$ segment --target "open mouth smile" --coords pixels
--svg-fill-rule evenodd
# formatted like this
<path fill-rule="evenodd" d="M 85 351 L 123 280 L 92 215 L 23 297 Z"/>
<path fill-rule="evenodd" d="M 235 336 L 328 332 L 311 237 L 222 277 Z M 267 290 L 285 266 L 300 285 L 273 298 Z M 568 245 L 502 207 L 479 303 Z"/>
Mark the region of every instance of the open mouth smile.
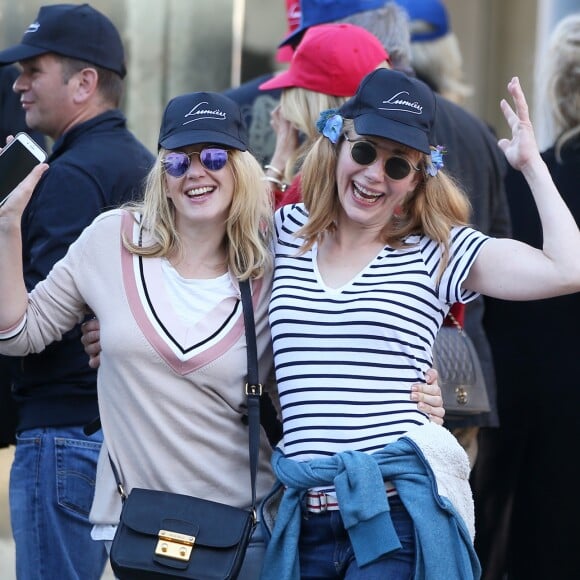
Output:
<path fill-rule="evenodd" d="M 373 204 L 377 202 L 380 198 L 384 196 L 384 193 L 372 191 L 368 189 L 357 183 L 353 182 L 353 191 L 354 197 L 358 200 L 368 204 Z"/>

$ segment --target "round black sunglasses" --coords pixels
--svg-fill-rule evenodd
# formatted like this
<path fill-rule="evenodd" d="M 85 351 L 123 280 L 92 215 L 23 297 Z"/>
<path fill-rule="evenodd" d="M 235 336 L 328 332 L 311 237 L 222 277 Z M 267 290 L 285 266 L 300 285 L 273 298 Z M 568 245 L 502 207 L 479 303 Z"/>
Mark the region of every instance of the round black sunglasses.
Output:
<path fill-rule="evenodd" d="M 361 165 L 371 165 L 377 159 L 377 149 L 375 145 L 369 141 L 363 140 L 351 140 L 345 133 L 344 138 L 350 145 L 350 152 L 352 160 Z M 385 173 L 390 179 L 397 180 L 405 179 L 409 175 L 412 170 L 419 171 L 420 169 L 412 164 L 406 158 L 395 155 L 388 158 L 384 164 L 384 169 Z"/>

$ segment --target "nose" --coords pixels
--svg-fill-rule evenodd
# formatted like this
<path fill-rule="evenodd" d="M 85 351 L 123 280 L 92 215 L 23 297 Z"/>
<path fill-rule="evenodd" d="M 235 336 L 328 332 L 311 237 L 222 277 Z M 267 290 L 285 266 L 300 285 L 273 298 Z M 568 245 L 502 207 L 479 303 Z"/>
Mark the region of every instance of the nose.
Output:
<path fill-rule="evenodd" d="M 366 167 L 365 175 L 374 181 L 383 181 L 385 178 L 385 164 L 384 160 L 379 153 L 376 158 L 371 164 Z"/>
<path fill-rule="evenodd" d="M 193 153 L 190 156 L 190 164 L 187 171 L 187 176 L 198 177 L 206 174 L 206 169 L 201 162 L 199 154 Z"/>
<path fill-rule="evenodd" d="M 17 78 L 15 80 L 12 86 L 12 90 L 16 93 L 20 93 L 24 92 L 27 88 L 27 84 L 25 78 L 24 73 L 21 71 Z"/>

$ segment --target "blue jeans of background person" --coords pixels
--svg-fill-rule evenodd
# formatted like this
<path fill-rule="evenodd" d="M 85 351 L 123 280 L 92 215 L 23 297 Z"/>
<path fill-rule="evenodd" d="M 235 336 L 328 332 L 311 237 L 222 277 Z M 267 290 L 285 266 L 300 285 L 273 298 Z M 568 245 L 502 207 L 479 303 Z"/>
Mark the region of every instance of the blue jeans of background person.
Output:
<path fill-rule="evenodd" d="M 102 441 L 101 431 L 89 437 L 84 435 L 82 427 L 64 427 L 60 428 L 42 428 L 23 431 L 18 435 L 14 459 L 11 469 L 9 495 L 12 530 L 16 546 L 16 570 L 18 580 L 97 580 L 101 578 L 106 561 L 106 553 L 102 542 L 93 541 L 90 536 L 91 525 L 88 519 L 94 493 L 97 461 Z"/>
<path fill-rule="evenodd" d="M 414 577 L 415 559 L 415 542 L 413 521 L 397 496 L 389 499 L 392 520 L 400 541 L 403 548 L 388 556 L 361 568 L 357 565 L 347 531 L 344 527 L 339 511 L 329 511 L 318 514 L 307 513 L 302 520 L 299 543 L 301 580 L 341 579 L 354 580 L 408 580 Z"/>

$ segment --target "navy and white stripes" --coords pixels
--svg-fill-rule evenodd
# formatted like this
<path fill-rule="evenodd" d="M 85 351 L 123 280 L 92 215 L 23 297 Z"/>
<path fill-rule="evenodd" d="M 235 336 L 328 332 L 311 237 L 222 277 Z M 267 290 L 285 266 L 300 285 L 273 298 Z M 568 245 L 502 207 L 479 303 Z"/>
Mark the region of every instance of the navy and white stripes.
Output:
<path fill-rule="evenodd" d="M 339 289 L 326 288 L 316 266 L 316 247 L 302 256 L 296 255 L 301 241 L 293 236 L 307 218 L 303 205 L 282 208 L 276 215 L 277 238 L 275 270 L 270 313 L 278 386 L 284 421 L 284 448 L 287 456 L 301 461 L 350 449 L 370 452 L 380 449 L 415 425 L 425 423 L 427 419 L 410 399 L 410 385 L 424 379 L 424 372 L 431 366 L 433 341 L 451 303 L 458 301 L 467 302 L 476 297 L 477 293 L 461 291 L 461 285 L 486 237 L 469 227 L 455 228 L 451 234 L 451 259 L 438 285 L 437 281 L 442 249 L 425 236 L 413 236 L 403 249 L 383 248 L 375 259 L 352 280 Z"/>

